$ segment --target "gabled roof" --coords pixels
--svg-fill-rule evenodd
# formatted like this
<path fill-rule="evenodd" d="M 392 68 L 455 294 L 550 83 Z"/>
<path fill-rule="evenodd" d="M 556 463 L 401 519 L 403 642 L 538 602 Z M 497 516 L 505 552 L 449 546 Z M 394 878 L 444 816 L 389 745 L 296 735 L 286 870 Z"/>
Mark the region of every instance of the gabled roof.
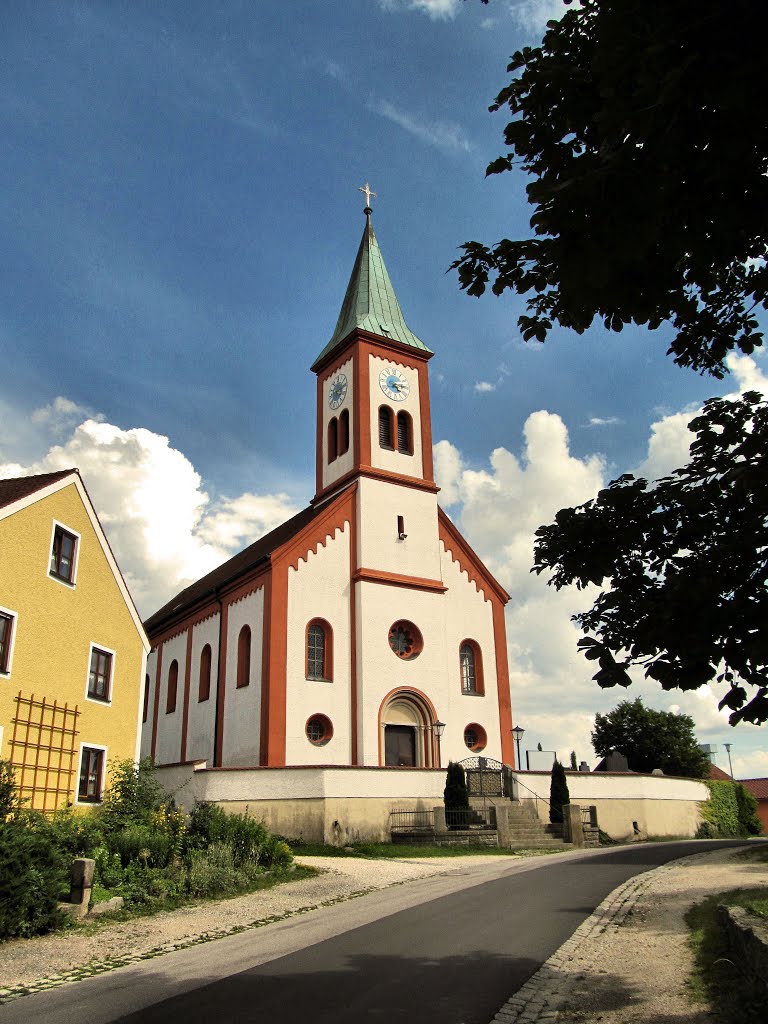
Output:
<path fill-rule="evenodd" d="M 205 599 L 215 594 L 228 583 L 236 580 L 260 565 L 267 562 L 274 551 L 291 539 L 327 507 L 309 506 L 183 590 L 146 620 L 145 629 L 150 636 L 157 633 L 169 621 L 179 616 Z"/>
<path fill-rule="evenodd" d="M 738 781 L 759 800 L 768 800 L 768 778 L 758 778 L 754 779 L 742 779 Z"/>
<path fill-rule="evenodd" d="M 0 520 L 7 519 L 35 503 L 71 485 L 75 486 L 96 536 L 132 619 L 136 627 L 145 650 L 149 650 L 149 643 L 137 609 L 134 603 L 100 522 L 94 506 L 77 468 L 54 472 L 0 480 Z"/>
<path fill-rule="evenodd" d="M 731 776 L 722 770 L 715 764 L 711 763 L 709 767 L 709 773 L 708 777 L 713 780 L 726 781 L 724 780 L 731 781 Z"/>
<path fill-rule="evenodd" d="M 0 508 L 4 507 L 29 496 L 42 489 L 74 473 L 78 473 L 78 469 L 68 469 L 52 473 L 27 476 L 0 480 Z"/>
<path fill-rule="evenodd" d="M 333 336 L 312 365 L 313 371 L 353 330 L 358 329 L 393 340 L 419 351 L 431 355 L 431 350 L 407 327 L 371 224 L 370 208 L 366 208 L 366 224 Z"/>

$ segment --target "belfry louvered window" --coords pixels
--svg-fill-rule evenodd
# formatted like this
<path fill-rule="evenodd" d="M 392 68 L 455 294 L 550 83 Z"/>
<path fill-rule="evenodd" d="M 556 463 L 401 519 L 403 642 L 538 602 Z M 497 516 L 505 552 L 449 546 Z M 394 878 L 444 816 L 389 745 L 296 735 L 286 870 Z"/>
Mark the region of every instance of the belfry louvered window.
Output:
<path fill-rule="evenodd" d="M 338 453 L 338 421 L 336 417 L 333 417 L 328 424 L 328 462 L 331 463 L 336 460 Z"/>
<path fill-rule="evenodd" d="M 400 453 L 409 455 L 413 455 L 412 421 L 410 415 L 406 412 L 402 411 L 397 414 L 397 448 Z"/>
<path fill-rule="evenodd" d="M 349 411 L 345 408 L 339 417 L 338 440 L 338 455 L 344 455 L 349 449 Z"/>
<path fill-rule="evenodd" d="M 381 448 L 394 449 L 393 424 L 393 414 L 391 408 L 382 405 L 379 409 L 379 443 Z"/>

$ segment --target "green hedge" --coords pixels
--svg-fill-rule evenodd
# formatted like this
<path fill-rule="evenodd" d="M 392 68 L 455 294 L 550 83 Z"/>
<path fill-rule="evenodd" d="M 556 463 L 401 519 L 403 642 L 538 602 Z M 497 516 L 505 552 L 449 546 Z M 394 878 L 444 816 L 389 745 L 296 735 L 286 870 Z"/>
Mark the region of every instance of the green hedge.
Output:
<path fill-rule="evenodd" d="M 757 835 L 761 834 L 761 825 L 756 813 L 757 803 L 753 795 L 740 784 L 727 780 L 703 780 L 710 792 L 710 800 L 699 805 L 703 821 L 697 833 L 700 838 Z"/>

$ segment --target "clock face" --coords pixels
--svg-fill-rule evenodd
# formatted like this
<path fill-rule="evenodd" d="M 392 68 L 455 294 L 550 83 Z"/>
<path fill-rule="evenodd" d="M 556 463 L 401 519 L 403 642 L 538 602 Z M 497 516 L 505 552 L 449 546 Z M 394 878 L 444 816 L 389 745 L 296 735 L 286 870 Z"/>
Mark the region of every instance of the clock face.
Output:
<path fill-rule="evenodd" d="M 386 367 L 380 372 L 379 379 L 379 383 L 382 391 L 393 401 L 404 401 L 409 395 L 410 385 L 401 373 L 392 367 Z"/>
<path fill-rule="evenodd" d="M 343 402 L 347 392 L 347 379 L 344 373 L 339 373 L 331 383 L 328 397 L 329 407 L 333 410 L 337 409 Z"/>

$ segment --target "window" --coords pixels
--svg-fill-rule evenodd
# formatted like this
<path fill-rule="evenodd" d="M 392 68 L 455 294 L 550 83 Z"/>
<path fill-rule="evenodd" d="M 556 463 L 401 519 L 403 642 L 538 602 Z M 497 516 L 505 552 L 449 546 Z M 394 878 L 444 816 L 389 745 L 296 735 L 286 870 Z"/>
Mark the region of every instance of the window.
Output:
<path fill-rule="evenodd" d="M 78 793 L 78 801 L 88 803 L 100 803 L 102 798 L 105 750 L 101 748 L 82 746 L 81 753 Z"/>
<path fill-rule="evenodd" d="M 349 448 L 349 411 L 345 408 L 341 414 L 339 420 L 338 447 L 338 451 L 339 455 L 345 454 Z"/>
<path fill-rule="evenodd" d="M 212 660 L 212 652 L 210 644 L 205 644 L 201 652 L 200 659 L 198 702 L 207 701 L 210 697 L 211 668 Z"/>
<path fill-rule="evenodd" d="M 307 722 L 305 728 L 306 736 L 313 745 L 318 746 L 322 746 L 328 743 L 333 735 L 333 729 L 332 724 L 326 716 L 321 714 L 317 714 L 310 717 Z"/>
<path fill-rule="evenodd" d="M 10 672 L 12 647 L 15 617 L 12 613 L 4 611 L 0 611 L 0 674 L 9 674 Z"/>
<path fill-rule="evenodd" d="M 175 658 L 171 663 L 168 674 L 166 705 L 166 714 L 175 713 L 177 701 L 178 677 L 178 662 Z"/>
<path fill-rule="evenodd" d="M 482 655 L 479 647 L 473 640 L 464 640 L 460 646 L 460 663 L 461 689 L 463 694 L 483 695 L 484 691 L 482 664 Z"/>
<path fill-rule="evenodd" d="M 413 455 L 413 441 L 412 420 L 410 415 L 404 411 L 400 411 L 397 415 L 397 442 L 398 452 L 409 455 Z"/>
<path fill-rule="evenodd" d="M 333 655 L 332 630 L 328 623 L 319 619 L 314 619 L 308 624 L 306 638 L 306 675 L 308 679 L 329 680 L 333 679 L 332 653 Z"/>
<path fill-rule="evenodd" d="M 401 620 L 396 622 L 390 627 L 388 640 L 391 649 L 400 659 L 409 660 L 418 656 L 423 649 L 423 638 L 417 627 L 412 623 L 406 620 Z"/>
<path fill-rule="evenodd" d="M 251 640 L 251 631 L 249 625 L 244 625 L 240 631 L 238 639 L 237 671 L 236 676 L 236 688 L 248 687 L 250 680 Z"/>
<path fill-rule="evenodd" d="M 74 582 L 76 555 L 77 549 L 77 536 L 65 529 L 61 525 L 55 524 L 50 563 L 50 574 L 58 579 L 70 583 Z"/>
<path fill-rule="evenodd" d="M 142 723 L 146 723 L 148 718 L 149 703 L 150 695 L 150 678 L 148 674 L 145 675 L 145 685 L 143 705 Z"/>
<path fill-rule="evenodd" d="M 487 736 L 484 728 L 476 723 L 471 723 L 464 729 L 464 741 L 466 746 L 472 751 L 479 752 L 486 748 L 487 742 Z"/>
<path fill-rule="evenodd" d="M 338 453 L 338 421 L 335 416 L 328 422 L 328 462 L 330 463 L 336 460 Z"/>
<path fill-rule="evenodd" d="M 111 698 L 112 664 L 113 656 L 111 652 L 92 646 L 91 651 L 87 693 L 89 699 L 109 702 Z"/>
<path fill-rule="evenodd" d="M 381 406 L 379 409 L 379 441 L 380 447 L 388 449 L 394 449 L 393 430 L 393 414 L 391 409 L 387 406 Z"/>

